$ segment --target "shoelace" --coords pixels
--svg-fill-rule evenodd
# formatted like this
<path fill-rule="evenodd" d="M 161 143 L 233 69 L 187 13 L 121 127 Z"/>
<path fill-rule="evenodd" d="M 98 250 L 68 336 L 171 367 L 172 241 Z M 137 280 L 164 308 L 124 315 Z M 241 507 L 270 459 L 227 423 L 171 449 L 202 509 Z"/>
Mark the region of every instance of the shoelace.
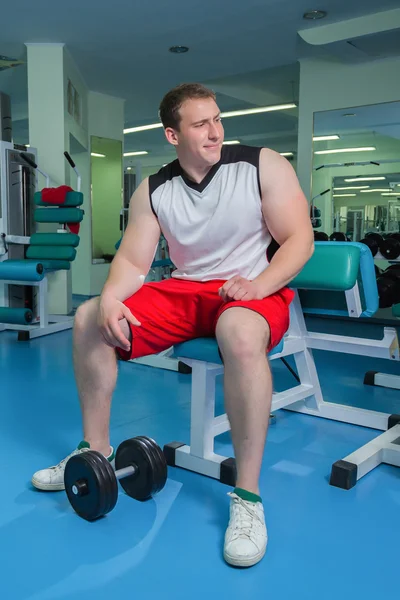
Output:
<path fill-rule="evenodd" d="M 64 468 L 64 467 L 67 462 L 71 457 L 86 451 L 89 449 L 87 448 L 83 448 L 79 449 L 76 449 L 70 454 L 66 457 L 57 465 L 51 468 L 55 471 L 57 471 Z"/>
<path fill-rule="evenodd" d="M 235 527 L 232 535 L 232 539 L 236 539 L 239 537 L 246 537 L 253 541 L 252 538 L 252 532 L 254 529 L 256 524 L 263 526 L 263 523 L 256 510 L 254 510 L 241 498 L 234 493 L 230 492 L 228 494 L 233 500 L 234 519 Z"/>

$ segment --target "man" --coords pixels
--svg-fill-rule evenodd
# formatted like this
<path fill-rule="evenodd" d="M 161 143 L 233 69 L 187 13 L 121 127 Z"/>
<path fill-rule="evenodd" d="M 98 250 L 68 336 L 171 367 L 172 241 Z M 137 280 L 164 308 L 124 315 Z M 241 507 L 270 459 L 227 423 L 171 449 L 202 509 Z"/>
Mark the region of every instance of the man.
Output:
<path fill-rule="evenodd" d="M 178 159 L 141 183 L 131 198 L 129 222 L 100 297 L 89 300 L 77 310 L 74 327 L 74 365 L 83 419 L 83 440 L 72 454 L 84 452 L 89 448 L 102 452 L 111 462 L 115 456 L 109 437 L 110 406 L 117 376 L 116 350 L 124 360 L 162 351 L 174 344 L 197 337 L 216 336 L 224 364 L 224 385 L 226 410 L 229 419 L 237 466 L 237 485 L 231 496 L 229 525 L 225 536 L 224 557 L 233 566 L 250 566 L 260 561 L 266 551 L 267 533 L 259 487 L 259 478 L 272 398 L 272 383 L 267 354 L 282 338 L 289 325 L 289 306 L 294 293 L 285 286 L 297 275 L 313 253 L 313 235 L 307 203 L 289 161 L 269 149 L 243 146 L 222 148 L 224 132 L 214 93 L 199 84 L 184 84 L 170 91 L 161 102 L 160 115 L 168 142 L 175 147 Z M 161 232 L 167 240 L 172 261 L 177 268 L 171 279 L 143 284 L 152 262 Z M 56 466 L 35 473 L 31 482 L 38 488 L 46 490 L 64 490 L 63 473 L 68 457 Z M 273 238 L 281 245 L 269 264 L 267 250 Z"/>

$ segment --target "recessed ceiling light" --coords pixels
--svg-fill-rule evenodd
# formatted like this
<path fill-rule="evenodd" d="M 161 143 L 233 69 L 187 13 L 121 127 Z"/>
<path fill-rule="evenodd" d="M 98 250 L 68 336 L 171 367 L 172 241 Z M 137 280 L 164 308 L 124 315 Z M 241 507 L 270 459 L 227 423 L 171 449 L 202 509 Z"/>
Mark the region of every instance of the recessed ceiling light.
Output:
<path fill-rule="evenodd" d="M 333 197 L 354 197 L 358 194 L 351 193 L 349 194 L 333 194 Z"/>
<path fill-rule="evenodd" d="M 318 10 L 312 10 L 304 13 L 303 18 L 309 20 L 317 20 L 325 18 L 327 16 L 327 12 L 326 11 Z"/>
<path fill-rule="evenodd" d="M 384 180 L 387 178 L 384 176 L 379 176 L 375 177 L 363 177 L 351 178 L 347 178 L 344 180 L 347 184 L 348 183 L 363 181 L 377 181 Z"/>
<path fill-rule="evenodd" d="M 336 135 L 315 136 L 313 137 L 313 141 L 327 141 L 336 140 L 340 139 L 339 135 L 335 134 Z"/>
<path fill-rule="evenodd" d="M 319 151 L 315 151 L 314 154 L 319 155 L 334 154 L 341 153 L 358 152 L 362 152 L 375 151 L 377 147 L 369 147 L 342 148 L 326 150 Z"/>
<path fill-rule="evenodd" d="M 240 144 L 240 141 L 238 140 L 227 140 L 223 142 L 223 145 L 236 145 Z"/>
<path fill-rule="evenodd" d="M 146 151 L 138 151 L 134 152 L 127 152 L 123 154 L 124 157 L 135 156 L 146 155 L 149 153 Z"/>
<path fill-rule="evenodd" d="M 189 48 L 185 46 L 184 46 L 176 45 L 178 46 L 173 46 L 169 48 L 169 51 L 172 53 L 180 54 L 181 53 L 185 53 L 189 51 Z"/>
<path fill-rule="evenodd" d="M 99 153 L 91 152 L 91 156 L 94 157 L 105 158 L 106 156 L 106 155 Z"/>

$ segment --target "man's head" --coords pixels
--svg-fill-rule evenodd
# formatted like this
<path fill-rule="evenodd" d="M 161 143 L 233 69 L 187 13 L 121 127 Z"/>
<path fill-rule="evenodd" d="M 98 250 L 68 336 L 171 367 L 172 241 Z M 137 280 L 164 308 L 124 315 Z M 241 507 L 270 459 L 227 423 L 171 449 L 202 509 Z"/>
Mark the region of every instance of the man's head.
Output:
<path fill-rule="evenodd" d="M 215 165 L 220 159 L 221 151 L 224 133 L 214 92 L 199 84 L 191 83 L 181 85 L 169 91 L 163 99 L 160 105 L 160 118 L 163 124 L 168 141 L 175 146 L 179 157 L 199 167 Z"/>

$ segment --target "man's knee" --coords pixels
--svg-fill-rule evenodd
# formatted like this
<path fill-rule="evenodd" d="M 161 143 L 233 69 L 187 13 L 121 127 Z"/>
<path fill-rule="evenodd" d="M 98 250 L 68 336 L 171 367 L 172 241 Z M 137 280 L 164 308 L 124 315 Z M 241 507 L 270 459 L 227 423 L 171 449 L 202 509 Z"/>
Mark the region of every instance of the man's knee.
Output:
<path fill-rule="evenodd" d="M 250 362 L 265 354 L 268 346 L 270 333 L 268 324 L 262 316 L 255 312 L 245 308 L 233 308 L 224 311 L 217 323 L 216 334 L 219 347 L 224 360 L 232 359 L 241 363 Z"/>
<path fill-rule="evenodd" d="M 100 328 L 98 320 L 99 312 L 100 297 L 95 297 L 85 302 L 78 307 L 74 319 L 74 329 L 75 335 L 84 334 L 88 333 L 93 334 L 100 331 Z M 120 328 L 127 339 L 131 340 L 131 335 L 130 326 L 124 317 L 119 323 Z"/>
<path fill-rule="evenodd" d="M 92 328 L 96 325 L 99 307 L 99 298 L 97 297 L 89 300 L 80 305 L 77 309 L 74 319 L 74 329 L 79 332 L 83 332 L 89 328 Z"/>

